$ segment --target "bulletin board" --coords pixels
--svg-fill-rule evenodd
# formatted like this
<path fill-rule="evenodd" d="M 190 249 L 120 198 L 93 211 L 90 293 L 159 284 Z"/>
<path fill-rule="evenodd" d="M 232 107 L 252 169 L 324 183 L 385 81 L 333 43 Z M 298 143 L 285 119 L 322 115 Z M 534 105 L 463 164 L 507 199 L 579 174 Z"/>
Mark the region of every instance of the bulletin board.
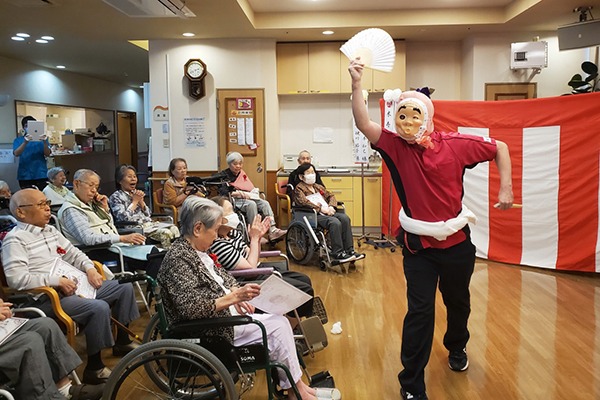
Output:
<path fill-rule="evenodd" d="M 256 142 L 256 99 L 253 97 L 244 97 L 242 98 L 229 98 L 226 103 L 227 125 L 227 137 L 226 144 L 227 152 L 236 151 L 243 155 L 255 156 L 257 151 L 258 144 Z"/>

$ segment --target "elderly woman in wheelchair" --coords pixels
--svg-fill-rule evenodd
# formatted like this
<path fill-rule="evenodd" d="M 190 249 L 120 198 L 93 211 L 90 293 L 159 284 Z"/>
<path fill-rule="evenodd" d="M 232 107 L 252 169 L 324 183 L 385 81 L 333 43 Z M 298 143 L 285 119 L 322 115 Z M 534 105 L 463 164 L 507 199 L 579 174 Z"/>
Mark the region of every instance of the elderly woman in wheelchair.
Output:
<path fill-rule="evenodd" d="M 350 218 L 344 213 L 337 210 L 336 207 L 338 203 L 334 195 L 323 186 L 315 183 L 316 179 L 315 167 L 311 164 L 303 164 L 297 168 L 300 183 L 294 189 L 294 205 L 298 207 L 303 207 L 311 209 L 317 212 L 317 226 L 328 231 L 331 244 L 331 248 L 333 261 L 340 263 L 350 262 L 362 259 L 366 256 L 355 251 L 353 245 L 353 241 Z"/>
<path fill-rule="evenodd" d="M 287 374 L 278 369 L 280 386 L 284 389 L 295 387 L 301 399 L 306 400 L 319 399 L 316 389 L 310 387 L 302 381 L 302 372 L 297 355 L 291 327 L 287 319 L 281 315 L 253 314 L 255 308 L 248 302 L 260 294 L 259 284 L 250 283 L 240 287 L 235 279 L 219 266 L 207 251 L 215 239 L 222 223 L 226 223 L 223 218 L 223 209 L 210 199 L 191 197 L 184 201 L 181 212 L 181 229 L 183 237 L 176 240 L 165 256 L 158 275 L 167 321 L 172 324 L 198 319 L 247 315 L 261 322 L 266 331 L 270 359 L 281 363 L 289 370 L 292 382 Z M 262 343 L 263 339 L 260 326 L 250 325 L 223 326 L 206 330 L 204 335 L 224 338 L 235 346 L 244 346 L 255 343 Z M 288 390 L 288 399 L 298 399 L 294 390 Z M 330 390 L 327 398 L 333 398 Z"/>

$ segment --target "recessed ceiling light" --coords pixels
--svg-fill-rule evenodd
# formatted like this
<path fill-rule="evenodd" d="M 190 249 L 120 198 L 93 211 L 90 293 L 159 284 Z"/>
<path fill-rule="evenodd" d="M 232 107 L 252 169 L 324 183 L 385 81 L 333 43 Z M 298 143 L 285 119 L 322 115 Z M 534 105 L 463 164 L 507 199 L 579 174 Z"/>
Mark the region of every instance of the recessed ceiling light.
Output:
<path fill-rule="evenodd" d="M 50 41 L 54 40 L 54 37 L 45 35 L 46 36 L 42 36 L 41 39 L 45 40 Z"/>
<path fill-rule="evenodd" d="M 43 39 L 36 39 L 36 43 L 44 44 L 48 43 L 48 41 Z"/>
<path fill-rule="evenodd" d="M 325 35 L 330 35 L 334 34 L 334 31 L 330 30 L 325 30 L 327 31 L 323 31 L 322 34 Z"/>
<path fill-rule="evenodd" d="M 17 41 L 24 41 L 25 39 L 26 38 L 15 36 L 14 36 L 10 39 Z"/>
<path fill-rule="evenodd" d="M 186 33 L 181 34 L 186 37 L 191 37 L 195 36 L 195 34 L 190 32 L 186 32 Z"/>
<path fill-rule="evenodd" d="M 26 38 L 30 37 L 30 35 L 26 33 L 17 33 L 16 36 Z"/>
<path fill-rule="evenodd" d="M 56 68 L 60 69 L 64 69 L 67 68 L 63 65 L 57 65 Z"/>

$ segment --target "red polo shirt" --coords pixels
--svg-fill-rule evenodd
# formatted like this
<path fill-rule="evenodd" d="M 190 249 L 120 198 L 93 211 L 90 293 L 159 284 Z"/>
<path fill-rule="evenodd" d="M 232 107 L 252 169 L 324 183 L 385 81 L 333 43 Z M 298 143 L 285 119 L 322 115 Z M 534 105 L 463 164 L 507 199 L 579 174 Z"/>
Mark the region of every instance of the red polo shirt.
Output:
<path fill-rule="evenodd" d="M 495 139 L 456 133 L 446 133 L 432 132 L 431 137 L 434 149 L 426 149 L 416 144 L 410 144 L 394 133 L 384 129 L 379 140 L 373 147 L 380 152 L 389 169 L 395 188 L 405 212 L 409 217 L 428 222 L 444 221 L 456 217 L 462 209 L 463 187 L 463 176 L 466 168 L 471 168 L 481 162 L 493 160 L 497 151 Z M 462 230 L 442 241 L 429 236 L 420 236 L 401 231 L 401 238 L 409 249 L 414 250 L 425 248 L 447 248 L 466 240 L 466 234 Z"/>

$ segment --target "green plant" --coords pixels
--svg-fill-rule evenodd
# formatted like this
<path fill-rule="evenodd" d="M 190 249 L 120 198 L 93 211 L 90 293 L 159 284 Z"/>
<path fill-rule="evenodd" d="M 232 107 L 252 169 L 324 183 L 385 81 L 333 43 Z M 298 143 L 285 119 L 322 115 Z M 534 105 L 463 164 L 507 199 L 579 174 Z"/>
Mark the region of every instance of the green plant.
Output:
<path fill-rule="evenodd" d="M 600 88 L 598 84 L 598 67 L 593 63 L 588 61 L 584 61 L 581 66 L 582 70 L 588 75 L 584 80 L 581 74 L 575 74 L 567 84 L 573 88 L 572 93 L 574 94 L 583 93 L 587 93 L 595 91 L 600 91 Z"/>

